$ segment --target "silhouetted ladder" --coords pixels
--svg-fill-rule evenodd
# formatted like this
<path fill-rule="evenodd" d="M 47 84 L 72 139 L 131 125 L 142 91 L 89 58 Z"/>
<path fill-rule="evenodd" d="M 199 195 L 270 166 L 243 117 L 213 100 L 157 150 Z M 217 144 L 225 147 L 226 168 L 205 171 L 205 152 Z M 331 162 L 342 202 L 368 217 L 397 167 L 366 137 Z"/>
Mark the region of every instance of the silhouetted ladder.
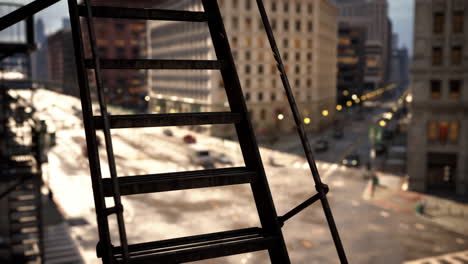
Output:
<path fill-rule="evenodd" d="M 68 0 L 76 57 L 78 75 L 91 174 L 100 239 L 97 246 L 97 255 L 103 259 L 103 263 L 181 263 L 257 251 L 268 250 L 272 263 L 290 263 L 281 228 L 285 221 L 316 201 L 321 200 L 331 230 L 341 263 L 347 263 L 346 259 L 326 196 L 329 188 L 321 182 L 287 79 L 262 2 L 257 1 L 282 77 L 306 153 L 316 184 L 317 194 L 282 217 L 278 217 L 276 212 L 252 127 L 219 8 L 216 0 L 202 0 L 204 12 L 183 11 L 103 6 L 92 6 L 89 0 L 84 0 L 84 4 L 77 5 L 76 0 Z M 127 195 L 242 184 L 251 185 L 262 228 L 256 227 L 131 245 L 127 243 L 121 195 Z M 110 130 L 121 128 L 206 125 L 234 123 L 246 167 L 216 169 L 124 177 L 117 177 Z M 111 115 L 107 112 L 102 84 L 101 69 L 147 69 L 168 70 L 179 69 L 202 70 L 220 70 L 224 83 L 231 112 L 161 114 L 150 114 L 126 116 Z M 167 60 L 145 59 L 101 59 L 97 53 L 96 40 L 93 23 L 93 17 L 124 19 L 160 20 L 194 22 L 207 22 L 211 35 L 217 60 Z M 96 136 L 96 130 L 103 130 L 111 178 L 102 178 Z M 93 116 L 91 97 L 87 69 L 94 69 L 101 116 Z M 120 246 L 112 246 L 110 237 L 108 218 L 112 214 L 116 214 L 119 230 Z M 92 59 L 85 59 L 80 18 L 85 17 L 92 56 Z M 115 206 L 106 208 L 105 197 L 113 197 Z"/>

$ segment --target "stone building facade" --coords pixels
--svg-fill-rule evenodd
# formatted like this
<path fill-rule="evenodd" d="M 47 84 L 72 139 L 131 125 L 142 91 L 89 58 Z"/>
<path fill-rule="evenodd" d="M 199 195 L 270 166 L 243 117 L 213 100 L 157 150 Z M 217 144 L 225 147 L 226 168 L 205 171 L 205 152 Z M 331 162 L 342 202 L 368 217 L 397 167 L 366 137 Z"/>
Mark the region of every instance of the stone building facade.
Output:
<path fill-rule="evenodd" d="M 334 118 L 336 102 L 337 46 L 337 9 L 329 0 L 280 0 L 266 0 L 265 3 L 275 35 L 287 69 L 290 81 L 307 128 L 316 131 L 332 123 Z M 255 129 L 259 133 L 284 132 L 294 129 L 290 111 L 263 26 L 254 0 L 238 0 L 236 1 L 219 1 L 221 10 L 244 93 Z M 150 111 L 155 112 L 179 112 L 218 111 L 227 109 L 227 101 L 222 81 L 218 71 L 154 71 L 149 74 L 149 84 L 151 88 L 151 96 Z M 152 59 L 179 59 L 212 60 L 216 59 L 207 25 L 203 23 L 153 21 L 149 23 L 150 44 L 149 54 Z M 155 7 L 181 10 L 203 11 L 201 1 L 193 0 L 165 2 Z M 234 132 L 224 129 L 211 129 L 212 134 L 221 136 Z"/>
<path fill-rule="evenodd" d="M 412 69 L 411 87 L 413 95 L 412 112 L 412 118 L 408 138 L 408 169 L 411 190 L 423 192 L 441 192 L 445 194 L 451 194 L 468 195 L 468 0 L 416 0 L 415 5 L 414 55 Z"/>

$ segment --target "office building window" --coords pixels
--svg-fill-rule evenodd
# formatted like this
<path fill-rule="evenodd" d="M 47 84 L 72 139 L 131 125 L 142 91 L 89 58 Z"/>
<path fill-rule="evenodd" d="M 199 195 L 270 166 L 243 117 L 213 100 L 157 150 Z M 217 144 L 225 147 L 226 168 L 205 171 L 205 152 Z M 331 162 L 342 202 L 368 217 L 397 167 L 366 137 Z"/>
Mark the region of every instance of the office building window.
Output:
<path fill-rule="evenodd" d="M 246 10 L 250 10 L 251 8 L 251 0 L 246 0 Z"/>
<path fill-rule="evenodd" d="M 441 81 L 439 80 L 431 80 L 430 86 L 431 96 L 432 99 L 440 99 L 441 97 Z"/>
<path fill-rule="evenodd" d="M 301 66 L 297 65 L 295 67 L 295 72 L 296 74 L 300 74 L 300 67 Z"/>
<path fill-rule="evenodd" d="M 460 46 L 455 46 L 453 47 L 452 48 L 451 55 L 451 59 L 452 65 L 460 65 L 462 62 L 462 47 Z"/>
<path fill-rule="evenodd" d="M 308 13 L 311 14 L 313 11 L 313 7 L 312 3 L 309 3 L 307 9 L 308 9 Z"/>
<path fill-rule="evenodd" d="M 258 72 L 259 74 L 263 74 L 264 70 L 263 65 L 259 65 L 258 68 Z"/>
<path fill-rule="evenodd" d="M 252 28 L 252 23 L 251 18 L 246 18 L 245 21 L 245 28 L 249 30 Z"/>
<path fill-rule="evenodd" d="M 273 93 L 271 95 L 271 100 L 272 102 L 276 101 L 276 95 L 277 94 Z"/>
<path fill-rule="evenodd" d="M 301 30 L 301 21 L 299 20 L 297 20 L 295 25 L 297 33 L 298 32 L 302 31 Z"/>
<path fill-rule="evenodd" d="M 442 122 L 439 122 L 439 141 L 442 142 L 446 142 L 448 138 L 449 132 L 448 134 L 449 130 L 448 122 L 444 121 L 440 121 Z"/>
<path fill-rule="evenodd" d="M 464 18 L 464 11 L 456 11 L 455 13 L 454 11 L 453 17 L 452 28 L 454 33 L 461 33 L 463 32 Z"/>
<path fill-rule="evenodd" d="M 307 28 L 308 26 L 308 32 L 312 32 L 313 30 L 313 22 L 311 21 L 309 21 L 308 24 Z"/>
<path fill-rule="evenodd" d="M 456 121 L 452 121 L 450 122 L 449 133 L 449 141 L 453 143 L 457 143 L 459 139 L 460 130 L 460 126 L 458 122 Z"/>
<path fill-rule="evenodd" d="M 296 5 L 296 12 L 299 13 L 301 12 L 301 5 L 302 4 L 298 3 Z"/>
<path fill-rule="evenodd" d="M 251 70 L 250 65 L 246 65 L 245 68 L 245 73 L 248 74 L 252 71 Z"/>
<path fill-rule="evenodd" d="M 247 60 L 251 60 L 251 52 L 250 51 L 246 51 L 245 54 L 245 59 Z"/>
<path fill-rule="evenodd" d="M 300 49 L 301 47 L 301 40 L 300 39 L 296 39 L 295 42 L 295 47 L 296 49 Z"/>
<path fill-rule="evenodd" d="M 431 141 L 437 141 L 438 137 L 438 122 L 434 121 L 430 121 L 428 127 L 428 140 Z"/>
<path fill-rule="evenodd" d="M 261 109 L 260 114 L 260 118 L 261 120 L 265 120 L 266 118 L 266 110 L 265 109 Z"/>
<path fill-rule="evenodd" d="M 284 12 L 289 12 L 289 4 L 290 3 L 286 2 L 284 4 Z"/>
<path fill-rule="evenodd" d="M 300 52 L 296 52 L 295 57 L 296 61 L 300 61 L 301 57 L 301 56 Z"/>
<path fill-rule="evenodd" d="M 276 30 L 276 24 L 277 24 L 275 19 L 272 19 L 271 24 L 272 30 Z"/>
<path fill-rule="evenodd" d="M 273 12 L 276 12 L 277 8 L 276 2 L 272 1 L 272 4 L 271 8 Z"/>
<path fill-rule="evenodd" d="M 289 30 L 289 21 L 288 20 L 284 20 L 283 25 L 284 31 L 288 32 Z"/>
<path fill-rule="evenodd" d="M 432 65 L 434 66 L 438 66 L 442 65 L 442 48 L 440 47 L 434 47 L 432 51 Z"/>
<path fill-rule="evenodd" d="M 250 100 L 250 94 L 248 91 L 245 95 L 245 100 L 248 101 Z"/>
<path fill-rule="evenodd" d="M 444 29 L 444 23 L 445 17 L 443 13 L 439 12 L 435 13 L 434 12 L 434 17 L 433 32 L 437 34 L 443 33 Z"/>
<path fill-rule="evenodd" d="M 260 92 L 258 94 L 258 100 L 259 102 L 263 101 L 263 94 L 264 93 Z"/>
<path fill-rule="evenodd" d="M 453 99 L 460 99 L 461 95 L 461 86 L 462 82 L 459 80 L 451 80 L 450 83 L 450 97 Z"/>
<path fill-rule="evenodd" d="M 234 8 L 237 8 L 238 6 L 238 0 L 233 0 L 232 3 L 234 4 L 232 4 Z"/>
<path fill-rule="evenodd" d="M 246 88 L 250 88 L 251 86 L 251 80 L 250 79 L 246 79 L 245 82 Z"/>

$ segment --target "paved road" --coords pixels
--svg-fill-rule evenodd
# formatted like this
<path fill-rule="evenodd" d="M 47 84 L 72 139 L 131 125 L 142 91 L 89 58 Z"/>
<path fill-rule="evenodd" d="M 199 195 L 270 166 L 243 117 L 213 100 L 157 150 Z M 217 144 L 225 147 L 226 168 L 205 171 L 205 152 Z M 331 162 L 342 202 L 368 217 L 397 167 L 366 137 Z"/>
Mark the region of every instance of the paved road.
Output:
<path fill-rule="evenodd" d="M 367 264 L 386 263 L 390 264 L 466 250 L 468 246 L 468 238 L 445 230 L 414 216 L 382 209 L 361 199 L 361 195 L 366 186 L 366 181 L 362 178 L 364 171 L 346 168 L 335 163 L 319 162 L 318 166 L 322 176 L 331 187 L 329 198 L 343 242 L 351 263 Z M 214 188 L 124 197 L 123 202 L 129 243 L 135 243 L 256 226 L 259 222 L 249 186 L 232 186 L 230 187 Z M 57 133 L 57 146 L 50 153 L 47 181 L 54 191 L 54 196 L 65 214 L 82 223 L 72 227 L 73 237 L 79 245 L 86 263 L 100 263 L 95 254 L 95 247 L 98 239 L 91 187 L 87 162 L 82 152 L 84 131 L 71 129 Z M 186 156 L 187 147 L 180 140 L 186 131 L 174 130 L 175 136 L 170 140 L 162 134 L 161 130 L 138 130 L 129 133 L 120 130 L 115 132 L 114 143 L 119 175 L 130 175 L 191 169 Z M 296 264 L 327 263 L 339 263 L 320 204 L 316 204 L 285 224 L 284 231 L 292 262 Z M 281 164 L 272 166 L 266 162 L 265 167 L 278 213 L 282 214 L 314 194 L 314 185 L 304 159 L 297 155 L 285 154 L 264 149 L 260 152 L 265 161 L 272 157 Z M 353 134 L 334 145 L 330 151 L 318 158 L 335 162 L 357 142 L 356 138 L 364 137 L 368 130 L 365 125 L 353 125 L 350 130 Z M 207 261 L 201 263 L 232 264 L 258 264 L 269 263 L 264 252 Z M 233 143 L 198 136 L 199 141 L 217 150 L 221 149 L 231 156 L 237 165 L 243 165 L 240 156 Z M 113 241 L 118 245 L 115 221 L 111 218 Z M 101 156 L 101 166 L 106 174 L 106 157 Z M 358 153 L 366 153 L 365 144 L 359 144 Z"/>

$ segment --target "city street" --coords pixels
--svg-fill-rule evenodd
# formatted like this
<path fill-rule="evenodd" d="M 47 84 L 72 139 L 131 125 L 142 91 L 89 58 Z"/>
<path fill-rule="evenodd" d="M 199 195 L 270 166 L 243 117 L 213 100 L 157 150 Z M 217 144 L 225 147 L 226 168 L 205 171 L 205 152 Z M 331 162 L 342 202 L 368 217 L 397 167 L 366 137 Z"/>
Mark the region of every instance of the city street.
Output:
<path fill-rule="evenodd" d="M 318 161 L 318 167 L 323 179 L 331 188 L 329 198 L 342 239 L 351 263 L 401 263 L 406 260 L 411 260 L 461 251 L 468 249 L 468 237 L 445 230 L 426 220 L 411 214 L 384 209 L 369 203 L 361 198 L 368 182 L 363 179 L 364 170 L 348 168 L 336 163 Z M 259 225 L 250 189 L 245 185 L 123 197 L 129 242 L 133 243 L 249 227 Z M 62 211 L 72 224 L 72 232 L 87 263 L 98 263 L 95 254 L 97 235 L 93 201 L 87 159 L 83 154 L 84 138 L 76 113 L 61 112 L 57 109 L 72 109 L 76 102 L 72 98 L 62 96 L 68 107 L 56 105 L 52 113 L 43 112 L 43 116 L 58 119 L 76 120 L 57 132 L 57 145 L 49 154 L 49 165 L 46 178 Z M 131 175 L 192 169 L 199 169 L 189 163 L 187 156 L 190 147 L 182 142 L 181 138 L 189 132 L 183 129 L 173 129 L 174 137 L 165 136 L 160 129 L 139 129 L 135 130 L 117 130 L 114 134 L 114 143 L 119 175 Z M 320 204 L 315 204 L 285 224 L 284 233 L 293 263 L 339 263 Z M 264 161 L 275 160 L 274 166 L 264 162 L 278 214 L 282 214 L 314 194 L 314 185 L 304 159 L 297 155 L 262 148 L 261 153 Z M 323 156 L 336 161 L 355 146 L 360 147 L 359 153 L 364 157 L 367 131 L 365 120 L 362 126 L 345 127 L 345 131 L 353 131 L 353 137 L 345 135 L 345 140 L 336 144 Z M 227 153 L 236 167 L 243 163 L 236 143 L 190 133 L 195 135 L 200 143 L 215 151 Z M 202 262 L 204 263 L 268 263 L 263 253 L 248 254 Z M 36 95 L 37 105 L 47 101 L 46 96 L 57 96 L 44 90 Z M 115 222 L 112 218 L 114 243 L 118 244 Z M 106 159 L 102 155 L 101 164 L 105 176 L 107 166 Z M 48 109 L 38 105 L 38 109 Z M 355 138 L 363 138 L 361 143 Z"/>

